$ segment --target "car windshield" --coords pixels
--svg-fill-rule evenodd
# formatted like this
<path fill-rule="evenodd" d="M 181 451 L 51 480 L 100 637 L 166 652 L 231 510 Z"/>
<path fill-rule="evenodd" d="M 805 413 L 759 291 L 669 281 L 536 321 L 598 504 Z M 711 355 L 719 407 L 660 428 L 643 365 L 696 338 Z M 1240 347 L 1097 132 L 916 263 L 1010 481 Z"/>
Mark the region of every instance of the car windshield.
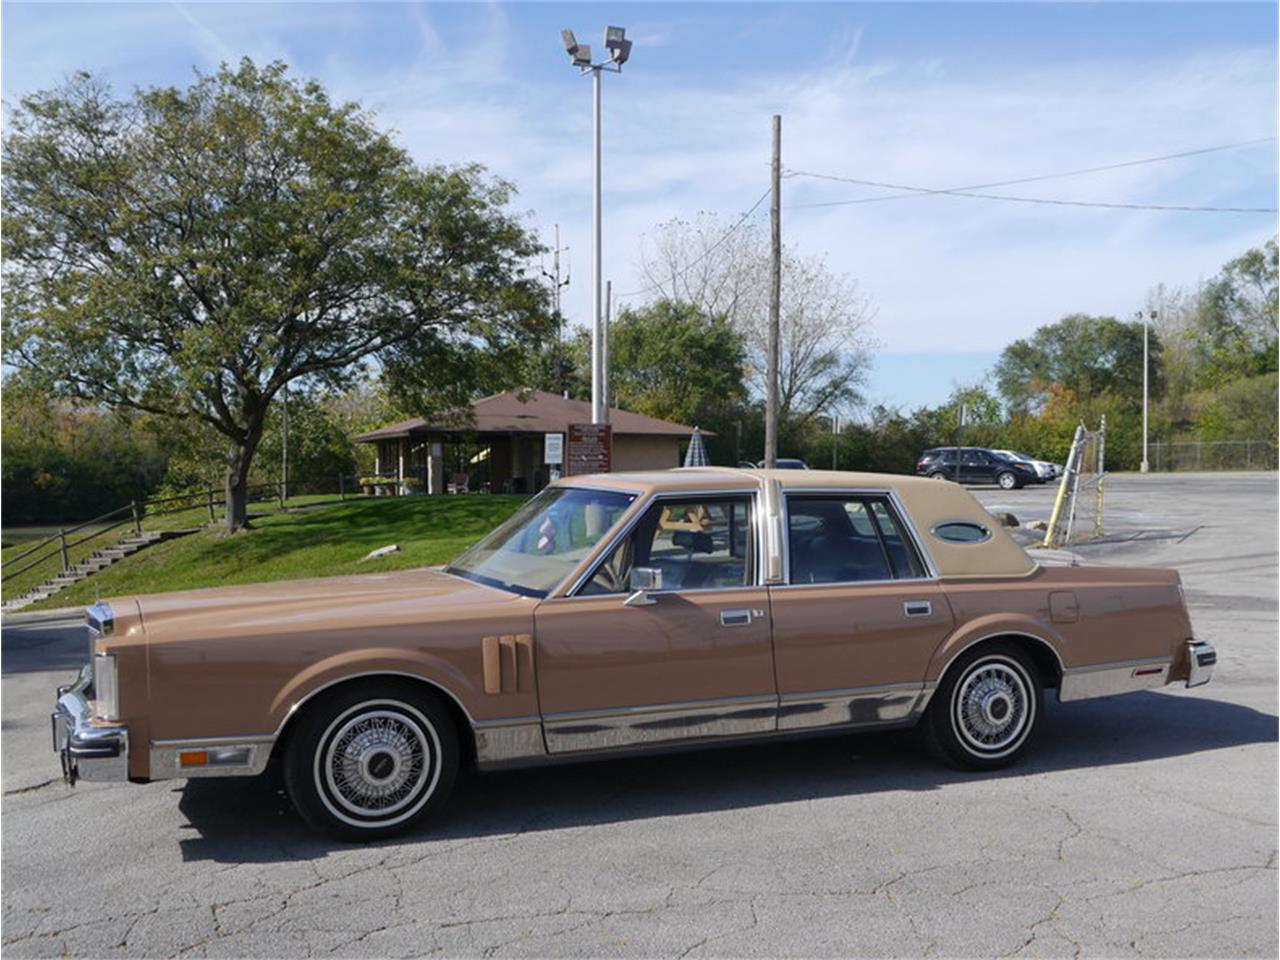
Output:
<path fill-rule="evenodd" d="M 446 572 L 491 586 L 529 596 L 544 597 L 577 566 L 614 525 L 635 499 L 635 495 L 616 491 L 556 486 L 546 489 L 520 508 L 506 521 L 446 568 Z"/>

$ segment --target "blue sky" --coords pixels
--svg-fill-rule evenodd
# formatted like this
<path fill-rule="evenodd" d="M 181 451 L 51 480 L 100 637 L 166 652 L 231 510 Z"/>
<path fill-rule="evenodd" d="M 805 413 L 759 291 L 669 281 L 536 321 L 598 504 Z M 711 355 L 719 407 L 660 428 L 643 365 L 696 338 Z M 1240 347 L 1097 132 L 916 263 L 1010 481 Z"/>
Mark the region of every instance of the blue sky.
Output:
<path fill-rule="evenodd" d="M 590 84 L 569 67 L 558 40 L 562 26 L 595 44 L 605 23 L 624 25 L 636 45 L 624 75 L 605 77 L 606 274 L 620 290 L 635 289 L 645 237 L 657 223 L 707 210 L 736 219 L 767 187 L 770 115 L 784 116 L 784 165 L 793 169 L 940 188 L 1045 174 L 1276 136 L 1277 10 L 1275 4 L 741 4 L 447 4 L 3 3 L 3 95 L 7 104 L 80 68 L 99 72 L 125 91 L 136 85 L 178 84 L 226 59 L 281 59 L 334 92 L 372 106 L 421 162 L 479 161 L 519 186 L 518 206 L 548 241 L 557 222 L 574 271 L 564 308 L 572 321 L 586 319 L 589 299 Z M 1275 216 L 1035 206 L 937 195 L 847 206 L 804 207 L 808 204 L 882 195 L 884 190 L 796 177 L 784 181 L 784 237 L 854 279 L 875 302 L 879 350 L 869 396 L 907 407 L 940 401 L 957 384 L 978 379 L 1008 342 L 1075 310 L 1128 316 L 1156 283 L 1190 287 L 1276 231 Z M 1273 143 L 1004 190 L 1021 196 L 1128 203 L 1276 207 L 1277 153 Z"/>

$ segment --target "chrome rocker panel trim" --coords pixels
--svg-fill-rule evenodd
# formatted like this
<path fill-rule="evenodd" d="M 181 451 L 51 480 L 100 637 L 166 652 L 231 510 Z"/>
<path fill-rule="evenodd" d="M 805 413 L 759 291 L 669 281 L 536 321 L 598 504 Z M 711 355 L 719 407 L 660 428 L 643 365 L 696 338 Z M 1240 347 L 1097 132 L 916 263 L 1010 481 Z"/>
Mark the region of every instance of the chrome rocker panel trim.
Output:
<path fill-rule="evenodd" d="M 937 686 L 934 682 L 907 682 L 865 687 L 782 695 L 779 708 L 778 731 L 802 729 L 843 727 L 850 728 L 873 727 L 881 724 L 914 721 L 923 713 Z"/>
<path fill-rule="evenodd" d="M 117 724 L 93 723 L 93 707 L 84 692 L 90 688 L 92 676 L 91 667 L 85 666 L 75 684 L 58 687 L 58 698 L 51 719 L 53 750 L 59 755 L 64 779 L 72 787 L 80 779 L 92 782 L 122 782 L 128 779 L 129 757 L 129 740 L 127 727 Z"/>
<path fill-rule="evenodd" d="M 1172 657 L 1154 657 L 1070 668 L 1063 671 L 1058 693 L 1059 702 L 1066 702 L 1110 696 L 1166 686 L 1172 663 Z"/>
<path fill-rule="evenodd" d="M 676 740 L 769 733 L 776 731 L 777 695 L 769 694 L 682 703 L 669 703 L 639 706 L 623 709 L 594 710 L 548 715 L 543 720 L 547 752 L 553 754 L 568 752 L 595 750 Z"/>

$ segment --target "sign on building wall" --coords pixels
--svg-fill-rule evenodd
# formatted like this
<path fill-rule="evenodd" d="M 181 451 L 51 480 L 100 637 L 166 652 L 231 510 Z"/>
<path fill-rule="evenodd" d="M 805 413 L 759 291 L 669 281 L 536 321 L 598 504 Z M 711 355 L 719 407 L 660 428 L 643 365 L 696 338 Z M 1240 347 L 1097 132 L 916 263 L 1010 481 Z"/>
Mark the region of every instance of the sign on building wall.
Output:
<path fill-rule="evenodd" d="M 611 426 L 607 424 L 570 424 L 568 431 L 565 471 L 565 475 L 571 475 L 610 472 L 612 463 L 612 437 Z"/>
<path fill-rule="evenodd" d="M 543 463 L 550 465 L 558 465 L 563 463 L 564 436 L 561 432 L 544 433 L 544 454 Z"/>

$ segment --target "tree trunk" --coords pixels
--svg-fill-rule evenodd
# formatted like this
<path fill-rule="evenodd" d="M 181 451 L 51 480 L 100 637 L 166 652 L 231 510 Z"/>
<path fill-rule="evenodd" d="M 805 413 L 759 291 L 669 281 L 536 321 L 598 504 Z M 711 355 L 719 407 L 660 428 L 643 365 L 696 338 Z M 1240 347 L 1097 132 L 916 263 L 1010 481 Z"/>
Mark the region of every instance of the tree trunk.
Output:
<path fill-rule="evenodd" d="M 261 437 L 261 426 L 248 432 L 243 441 L 233 441 L 228 449 L 225 482 L 225 523 L 227 532 L 232 533 L 249 527 L 247 512 L 249 474 L 253 457 Z"/>

